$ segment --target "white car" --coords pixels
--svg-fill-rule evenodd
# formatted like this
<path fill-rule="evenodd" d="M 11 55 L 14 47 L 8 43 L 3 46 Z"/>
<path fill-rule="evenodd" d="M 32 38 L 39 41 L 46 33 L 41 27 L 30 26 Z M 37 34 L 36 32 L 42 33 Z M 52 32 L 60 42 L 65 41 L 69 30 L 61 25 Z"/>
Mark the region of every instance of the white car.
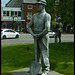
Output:
<path fill-rule="evenodd" d="M 48 33 L 50 38 L 54 38 L 55 36 L 55 32 L 51 31 Z"/>
<path fill-rule="evenodd" d="M 1 29 L 1 39 L 12 38 L 19 38 L 20 36 L 21 35 L 17 32 L 11 29 Z"/>

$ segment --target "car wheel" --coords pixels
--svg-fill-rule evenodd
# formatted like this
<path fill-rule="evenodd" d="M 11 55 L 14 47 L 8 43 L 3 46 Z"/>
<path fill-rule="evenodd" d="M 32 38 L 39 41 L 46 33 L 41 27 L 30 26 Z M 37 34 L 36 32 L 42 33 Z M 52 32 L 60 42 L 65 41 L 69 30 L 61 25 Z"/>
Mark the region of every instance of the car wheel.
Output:
<path fill-rule="evenodd" d="M 6 35 L 5 36 L 4 34 L 3 39 L 6 39 Z"/>
<path fill-rule="evenodd" d="M 19 35 L 16 35 L 16 38 L 19 38 Z"/>

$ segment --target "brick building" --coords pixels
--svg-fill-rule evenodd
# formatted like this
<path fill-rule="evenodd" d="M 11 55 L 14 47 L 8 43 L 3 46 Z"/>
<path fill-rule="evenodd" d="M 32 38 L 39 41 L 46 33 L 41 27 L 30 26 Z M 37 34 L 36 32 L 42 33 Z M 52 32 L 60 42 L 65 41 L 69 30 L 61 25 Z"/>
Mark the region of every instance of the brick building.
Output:
<path fill-rule="evenodd" d="M 9 9 L 9 10 L 6 11 L 9 11 L 11 9 L 11 11 L 9 14 L 10 15 L 10 13 L 12 13 L 12 9 L 13 9 L 13 15 L 10 16 L 15 16 L 15 14 L 18 8 L 18 10 L 21 11 L 21 15 L 19 16 L 16 15 L 16 17 L 12 17 L 13 18 L 13 21 L 12 21 L 14 24 L 17 23 L 23 25 L 25 31 L 26 30 L 26 26 L 28 22 L 30 21 L 34 13 L 36 13 L 37 10 L 36 10 L 36 4 L 35 3 L 36 3 L 36 0 L 11 0 L 6 5 L 4 8 Z M 1 12 L 1 20 L 3 24 L 5 22 L 7 24 L 7 22 L 9 23 L 8 18 L 7 19 L 2 19 L 2 17 L 4 17 L 4 13 Z M 14 19 L 17 17 L 18 18 L 20 17 L 20 19 L 18 21 Z M 9 16 L 6 16 L 9 17 Z M 1 9 L 2 9 L 2 8 Z M 3 11 L 3 10 L 2 10 Z M 5 10 L 4 11 L 5 11 Z"/>
<path fill-rule="evenodd" d="M 5 25 L 5 27 L 12 27 L 10 26 L 14 27 L 12 26 L 15 25 L 15 29 L 20 29 L 21 26 L 23 26 L 25 31 L 26 31 L 27 22 L 28 24 L 31 19 L 33 15 L 33 14 L 37 12 L 36 8 L 36 4 L 35 4 L 37 0 L 10 0 L 6 5 L 5 7 L 1 8 L 1 17 L 2 25 Z M 58 5 L 57 2 L 58 4 L 59 0 L 56 0 L 55 4 Z M 53 14 L 55 16 L 56 12 L 57 13 L 55 10 Z M 55 17 L 54 19 L 51 21 L 55 21 Z M 8 14 L 9 12 L 9 16 Z M 11 19 L 10 20 L 10 18 L 11 18 Z M 14 23 L 15 24 L 13 24 L 13 23 Z"/>

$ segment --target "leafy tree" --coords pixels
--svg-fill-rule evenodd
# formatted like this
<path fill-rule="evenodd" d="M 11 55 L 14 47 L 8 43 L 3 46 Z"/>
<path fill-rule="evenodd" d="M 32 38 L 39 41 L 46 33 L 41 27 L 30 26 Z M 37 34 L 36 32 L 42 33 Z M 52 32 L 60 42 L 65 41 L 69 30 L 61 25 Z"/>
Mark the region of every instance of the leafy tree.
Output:
<path fill-rule="evenodd" d="M 74 25 L 74 0 L 61 0 L 59 1 L 59 5 L 56 6 L 55 4 L 55 0 L 47 0 L 47 2 L 46 11 L 51 14 L 52 21 L 54 17 L 55 19 L 55 16 L 53 16 L 53 12 L 57 10 L 57 14 L 61 17 L 61 21 L 63 24 L 65 29 L 67 25 L 70 24 Z"/>
<path fill-rule="evenodd" d="M 72 24 L 73 26 L 74 22 L 74 0 L 61 0 L 59 4 L 58 9 L 59 12 L 58 12 L 61 18 L 64 25 L 65 28 L 68 24 Z"/>
<path fill-rule="evenodd" d="M 51 14 L 51 19 L 53 19 L 54 18 L 53 14 L 55 6 L 55 0 L 47 0 L 47 2 L 46 11 Z"/>

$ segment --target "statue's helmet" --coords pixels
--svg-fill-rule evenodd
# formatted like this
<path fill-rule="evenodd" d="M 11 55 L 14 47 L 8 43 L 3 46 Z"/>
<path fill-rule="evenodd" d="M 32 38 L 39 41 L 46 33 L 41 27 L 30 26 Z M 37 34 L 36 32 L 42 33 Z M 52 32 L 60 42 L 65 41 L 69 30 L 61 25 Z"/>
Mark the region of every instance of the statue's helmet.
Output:
<path fill-rule="evenodd" d="M 61 20 L 60 16 L 59 18 L 58 16 L 58 20 Z"/>
<path fill-rule="evenodd" d="M 37 0 L 36 4 L 41 4 L 46 5 L 46 0 Z"/>
<path fill-rule="evenodd" d="M 59 16 L 56 20 L 56 22 L 61 21 L 61 18 Z"/>

